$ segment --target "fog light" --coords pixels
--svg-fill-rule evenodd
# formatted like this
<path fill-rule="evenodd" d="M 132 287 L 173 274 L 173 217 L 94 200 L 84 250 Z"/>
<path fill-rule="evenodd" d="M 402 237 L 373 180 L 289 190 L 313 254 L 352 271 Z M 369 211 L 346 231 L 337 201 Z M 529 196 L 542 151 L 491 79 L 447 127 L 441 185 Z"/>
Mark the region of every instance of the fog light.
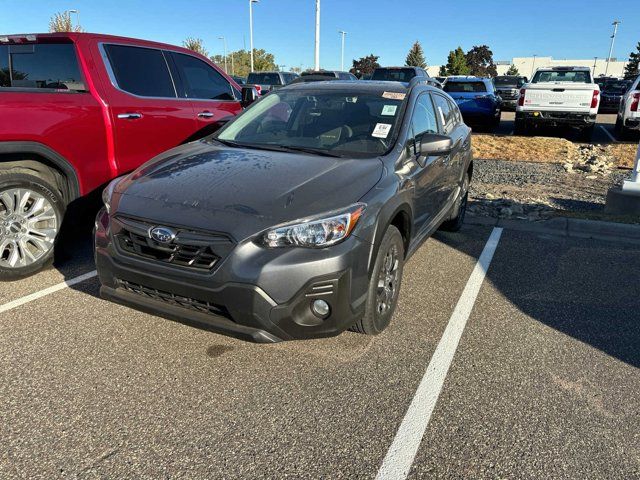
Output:
<path fill-rule="evenodd" d="M 326 301 L 322 300 L 315 300 L 312 304 L 312 310 L 315 315 L 323 318 L 329 315 L 330 311 L 330 306 Z"/>

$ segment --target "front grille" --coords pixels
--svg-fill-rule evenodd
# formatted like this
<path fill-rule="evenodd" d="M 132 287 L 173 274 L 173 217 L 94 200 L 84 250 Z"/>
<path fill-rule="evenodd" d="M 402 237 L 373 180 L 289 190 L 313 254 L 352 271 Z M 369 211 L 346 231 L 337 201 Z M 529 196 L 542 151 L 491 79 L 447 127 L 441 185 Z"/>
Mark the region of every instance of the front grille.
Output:
<path fill-rule="evenodd" d="M 168 304 L 207 314 L 222 316 L 230 319 L 228 312 L 224 307 L 209 302 L 187 297 L 176 295 L 176 294 L 148 287 L 121 279 L 117 279 L 118 286 L 127 292 L 131 293 Z"/>
<path fill-rule="evenodd" d="M 516 99 L 518 96 L 518 91 L 516 90 L 497 90 L 498 93 L 502 98 L 511 100 L 512 99 Z"/>
<path fill-rule="evenodd" d="M 118 247 L 123 253 L 159 262 L 202 271 L 208 271 L 212 269 L 224 258 L 228 255 L 235 245 L 233 241 L 226 235 L 190 231 L 185 229 L 175 228 L 176 234 L 174 239 L 167 243 L 162 243 L 150 237 L 149 232 L 155 225 L 127 218 L 115 217 L 112 231 Z"/>

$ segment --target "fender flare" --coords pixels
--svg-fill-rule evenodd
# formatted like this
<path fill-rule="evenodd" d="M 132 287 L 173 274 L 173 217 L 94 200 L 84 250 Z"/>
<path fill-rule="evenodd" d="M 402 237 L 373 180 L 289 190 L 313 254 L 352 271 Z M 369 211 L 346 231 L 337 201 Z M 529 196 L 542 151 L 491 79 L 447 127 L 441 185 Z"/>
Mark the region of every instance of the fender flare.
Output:
<path fill-rule="evenodd" d="M 81 196 L 81 192 L 79 180 L 76 170 L 70 162 L 56 151 L 41 143 L 33 141 L 10 141 L 8 142 L 0 142 L 0 154 L 35 154 L 46 159 L 54 165 L 63 173 L 67 180 L 67 193 L 69 202 L 73 201 Z"/>
<path fill-rule="evenodd" d="M 406 214 L 409 223 L 408 226 L 407 238 L 405 238 L 405 258 L 409 258 L 409 249 L 413 232 L 413 216 L 411 207 L 406 201 L 402 200 L 397 205 L 388 205 L 384 207 L 376 222 L 372 245 L 370 252 L 368 266 L 368 273 L 372 271 L 381 241 L 387 229 L 391 224 L 393 219 L 400 213 Z"/>

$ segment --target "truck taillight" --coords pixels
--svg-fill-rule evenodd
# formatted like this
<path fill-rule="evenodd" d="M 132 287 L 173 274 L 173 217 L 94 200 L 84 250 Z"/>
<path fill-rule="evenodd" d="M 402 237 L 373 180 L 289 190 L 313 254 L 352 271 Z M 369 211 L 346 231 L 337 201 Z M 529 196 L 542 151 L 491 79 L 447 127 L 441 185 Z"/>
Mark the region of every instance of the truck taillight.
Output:
<path fill-rule="evenodd" d="M 590 108 L 597 108 L 598 105 L 599 95 L 600 94 L 599 90 L 594 90 L 593 92 L 591 104 Z"/>
<path fill-rule="evenodd" d="M 526 90 L 523 87 L 521 90 L 520 88 L 520 92 L 518 100 L 518 106 L 522 106 L 524 105 L 525 95 Z"/>
<path fill-rule="evenodd" d="M 636 92 L 632 94 L 632 100 L 630 108 L 630 111 L 635 112 L 637 112 L 639 107 L 640 101 L 640 92 Z"/>

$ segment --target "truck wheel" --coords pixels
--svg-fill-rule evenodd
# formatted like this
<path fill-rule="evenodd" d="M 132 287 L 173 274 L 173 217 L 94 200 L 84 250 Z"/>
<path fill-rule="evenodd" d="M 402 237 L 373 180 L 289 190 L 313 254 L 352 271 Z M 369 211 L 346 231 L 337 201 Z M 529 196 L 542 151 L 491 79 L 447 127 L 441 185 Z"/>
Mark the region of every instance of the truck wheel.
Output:
<path fill-rule="evenodd" d="M 515 120 L 514 125 L 514 135 L 517 135 L 522 136 L 526 134 L 526 127 L 525 123 L 521 120 Z"/>
<path fill-rule="evenodd" d="M 20 278 L 36 272 L 52 261 L 55 241 L 61 224 L 64 211 L 64 202 L 57 188 L 52 186 L 29 170 L 13 169 L 0 172 L 0 280 Z"/>
<path fill-rule="evenodd" d="M 451 218 L 441 224 L 440 229 L 446 231 L 455 232 L 460 230 L 463 224 L 468 200 L 468 192 L 470 184 L 470 177 L 468 173 L 465 176 L 462 188 L 454 204 Z"/>
<path fill-rule="evenodd" d="M 373 270 L 370 278 L 364 316 L 354 324 L 351 330 L 369 335 L 376 335 L 382 332 L 389 324 L 397 304 L 401 283 L 404 261 L 404 242 L 399 230 L 391 224 L 385 233 L 378 250 Z"/>

